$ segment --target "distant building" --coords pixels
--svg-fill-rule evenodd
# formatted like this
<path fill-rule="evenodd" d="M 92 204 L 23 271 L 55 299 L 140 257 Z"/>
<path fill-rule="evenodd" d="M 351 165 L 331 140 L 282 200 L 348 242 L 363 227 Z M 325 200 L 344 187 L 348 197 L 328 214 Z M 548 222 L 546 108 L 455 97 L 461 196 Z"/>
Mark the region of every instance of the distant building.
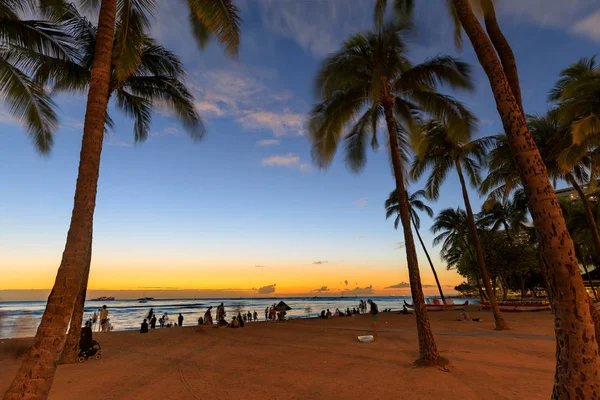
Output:
<path fill-rule="evenodd" d="M 555 192 L 558 199 L 568 199 L 574 201 L 580 200 L 579 196 L 575 190 L 571 186 L 566 188 L 557 190 Z M 584 193 L 588 197 L 589 201 L 594 202 L 598 201 L 598 197 L 594 194 L 591 195 L 589 189 L 588 184 L 581 187 Z"/>

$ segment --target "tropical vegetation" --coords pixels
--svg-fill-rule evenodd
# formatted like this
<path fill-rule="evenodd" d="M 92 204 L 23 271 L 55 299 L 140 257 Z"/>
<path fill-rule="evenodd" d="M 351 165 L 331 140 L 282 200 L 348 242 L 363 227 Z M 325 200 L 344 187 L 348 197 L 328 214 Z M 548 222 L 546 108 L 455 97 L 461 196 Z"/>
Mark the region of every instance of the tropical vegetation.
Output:
<path fill-rule="evenodd" d="M 134 117 L 136 140 L 142 140 L 147 133 L 152 99 L 166 100 L 180 117 L 198 127 L 199 121 L 188 107 L 191 99 L 178 87 L 176 63 L 143 64 L 142 58 L 154 44 L 145 33 L 150 24 L 155 4 L 154 0 L 82 0 L 81 6 L 98 13 L 98 24 L 95 33 L 94 47 L 80 49 L 83 60 L 71 60 L 82 67 L 79 72 L 89 71 L 89 84 L 78 175 L 72 216 L 61 264 L 33 345 L 25 356 L 23 362 L 3 399 L 46 398 L 50 390 L 57 365 L 65 345 L 67 329 L 72 318 L 77 298 L 85 291 L 91 259 L 93 220 L 102 147 L 107 118 L 107 109 L 112 80 L 116 79 L 124 90 L 116 92 L 117 101 L 121 108 Z M 215 36 L 229 54 L 238 54 L 240 17 L 237 8 L 230 0 L 187 0 L 193 31 L 200 45 L 205 45 L 211 36 Z M 71 9 L 59 0 L 45 0 L 56 6 L 54 14 L 63 24 L 65 34 L 74 28 Z M 82 80 L 74 84 L 70 72 L 63 81 L 58 68 L 48 68 L 51 72 L 41 75 L 52 79 L 59 87 L 65 83 L 67 89 L 83 88 Z M 90 35 L 90 30 L 75 30 L 71 33 Z M 169 64 L 176 69 L 165 71 Z M 156 79 L 158 75 L 165 75 L 164 79 Z"/>
<path fill-rule="evenodd" d="M 345 161 L 352 171 L 359 172 L 365 166 L 367 145 L 378 148 L 377 133 L 380 119 L 384 120 L 398 199 L 398 208 L 403 228 L 410 283 L 419 337 L 420 363 L 437 364 L 440 358 L 430 326 L 425 306 L 415 245 L 413 240 L 409 205 L 406 190 L 406 165 L 408 154 L 408 132 L 415 126 L 420 115 L 425 114 L 444 121 L 455 130 L 468 129 L 475 119 L 464 106 L 453 98 L 436 91 L 439 83 L 460 89 L 472 89 L 469 66 L 451 57 L 439 56 L 416 65 L 411 64 L 402 34 L 406 31 L 403 25 L 389 23 L 373 31 L 357 34 L 347 38 L 341 49 L 324 60 L 316 79 L 316 88 L 320 101 L 311 111 L 308 124 L 314 162 L 324 169 L 331 163 L 340 141 L 345 141 Z"/>
<path fill-rule="evenodd" d="M 443 54 L 418 64 L 411 61 L 405 36 L 413 21 L 414 0 L 375 1 L 374 29 L 348 37 L 339 50 L 323 60 L 315 81 L 318 101 L 309 114 L 307 124 L 314 164 L 327 169 L 343 141 L 346 163 L 352 172 L 360 172 L 366 164 L 368 146 L 379 150 L 381 136 L 388 150 L 395 187 L 385 202 L 386 218 L 395 217 L 394 228 L 402 227 L 419 341 L 419 365 L 437 365 L 443 362 L 429 323 L 413 235 L 413 228 L 432 270 L 442 300 L 446 302 L 434 263 L 421 233 L 419 211 L 433 217 L 434 211 L 425 201 L 438 201 L 442 185 L 455 169 L 464 207 L 440 209 L 430 227 L 444 263 L 467 280 L 454 288 L 463 294 L 479 293 L 482 301 L 490 301 L 497 329 L 507 328 L 496 301 L 518 292 L 521 297 L 547 295 L 552 303 L 556 326 L 557 362 L 552 398 L 594 398 L 598 385 L 600 321 L 579 272 L 584 272 L 597 302 L 598 298 L 591 275 L 600 265 L 600 205 L 597 184 L 600 153 L 600 69 L 594 57 L 581 59 L 563 71 L 548 95 L 553 107 L 541 115 L 525 115 L 515 57 L 497 22 L 493 0 L 447 0 L 445 6 L 454 23 L 455 43 L 462 47 L 462 31 L 467 34 L 491 87 L 505 132 L 475 139 L 477 120 L 463 104 L 441 89 L 473 90 L 470 65 Z M 153 0 L 83 0 L 75 5 L 58 0 L 4 0 L 0 5 L 0 96 L 16 119 L 23 122 L 38 152 L 48 153 L 59 120 L 49 91 L 88 94 L 73 212 L 61 264 L 35 339 L 4 399 L 46 399 L 59 361 L 72 362 L 76 354 L 92 254 L 93 221 L 104 132 L 113 124 L 108 112 L 109 102 L 134 121 L 134 142 L 142 142 L 149 136 L 154 108 L 166 106 L 194 139 L 200 139 L 205 131 L 184 81 L 184 69 L 177 56 L 147 35 L 155 4 Z M 237 54 L 240 40 L 240 14 L 231 0 L 186 0 L 193 34 L 202 48 L 214 37 L 231 56 Z M 469 188 L 487 197 L 480 212 L 473 211 Z M 564 183 L 573 189 L 574 195 L 558 200 L 554 190 Z M 81 7 L 98 13 L 97 27 L 78 13 Z M 426 175 L 425 189 L 411 192 L 408 186 Z M 391 2 L 392 18 L 385 18 Z"/>
<path fill-rule="evenodd" d="M 421 236 L 419 231 L 420 227 L 420 218 L 417 211 L 425 212 L 430 218 L 433 217 L 433 210 L 424 201 L 426 194 L 424 190 L 418 190 L 411 194 L 407 192 L 407 197 L 410 209 L 410 218 L 424 253 L 430 266 L 443 303 L 446 304 L 446 300 L 436 271 L 430 255 Z M 393 190 L 385 202 L 386 214 L 386 220 L 395 215 L 394 228 L 397 229 L 401 221 L 398 204 L 398 196 L 395 189 Z"/>

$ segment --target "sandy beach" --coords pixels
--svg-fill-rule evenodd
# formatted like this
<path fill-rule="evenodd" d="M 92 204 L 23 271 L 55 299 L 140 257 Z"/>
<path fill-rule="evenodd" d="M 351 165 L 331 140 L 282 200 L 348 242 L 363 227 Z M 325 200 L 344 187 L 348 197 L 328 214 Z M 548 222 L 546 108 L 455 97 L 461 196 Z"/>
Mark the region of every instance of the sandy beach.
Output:
<path fill-rule="evenodd" d="M 241 329 L 198 327 L 158 329 L 146 335 L 131 331 L 94 335 L 103 347 L 103 360 L 89 360 L 81 364 L 59 366 L 49 399 L 197 399 L 216 396 L 221 399 L 377 399 L 392 398 L 431 399 L 547 399 L 553 384 L 555 342 L 551 312 L 512 314 L 504 315 L 512 330 L 505 332 L 494 332 L 491 313 L 471 311 L 471 316 L 483 318 L 483 322 L 457 322 L 458 312 L 429 313 L 441 354 L 451 361 L 447 368 L 414 368 L 411 363 L 417 358 L 417 341 L 414 316 L 383 312 L 379 317 L 380 337 L 376 342 L 364 344 L 357 341 L 357 336 L 370 329 L 370 316 L 366 315 L 328 320 L 295 320 L 284 323 L 252 323 Z M 30 339 L 3 340 L 0 358 L 0 393 L 6 389 L 19 365 L 19 360 L 6 349 Z"/>

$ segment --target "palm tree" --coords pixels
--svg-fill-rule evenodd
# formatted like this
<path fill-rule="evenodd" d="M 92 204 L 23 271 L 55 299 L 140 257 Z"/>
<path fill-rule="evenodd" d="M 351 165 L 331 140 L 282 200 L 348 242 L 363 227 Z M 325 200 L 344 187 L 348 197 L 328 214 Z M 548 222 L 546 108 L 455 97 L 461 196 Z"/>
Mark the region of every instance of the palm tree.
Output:
<path fill-rule="evenodd" d="M 32 61 L 43 56 L 50 62 L 70 59 L 74 54 L 74 44 L 69 36 L 62 32 L 54 21 L 23 19 L 22 14 L 39 14 L 38 4 L 46 11 L 50 11 L 50 5 L 58 7 L 61 1 L 55 0 L 51 2 L 47 0 L 30 1 L 6 0 L 0 3 L 0 97 L 6 101 L 10 112 L 15 119 L 24 123 L 30 137 L 39 153 L 49 153 L 53 143 L 52 135 L 58 125 L 54 103 L 43 87 L 31 78 L 31 74 L 35 72 L 31 66 Z"/>
<path fill-rule="evenodd" d="M 508 139 L 527 198 L 534 224 L 541 240 L 546 277 L 549 283 L 555 318 L 557 349 L 557 362 L 552 398 L 594 397 L 600 385 L 600 376 L 596 373 L 600 368 L 600 360 L 597 341 L 587 339 L 595 336 L 595 328 L 589 308 L 588 298 L 574 255 L 574 247 L 543 161 L 527 125 L 524 112 L 519 100 L 519 83 L 504 59 L 514 62 L 514 55 L 507 53 L 511 46 L 506 41 L 501 45 L 494 42 L 493 35 L 487 36 L 475 15 L 468 0 L 452 0 L 457 17 L 470 40 L 480 63 L 488 78 Z M 486 5 L 488 10 L 495 10 L 490 0 Z"/>
<path fill-rule="evenodd" d="M 482 211 L 479 215 L 478 221 L 478 225 L 488 228 L 492 231 L 497 231 L 501 228 L 503 228 L 508 241 L 513 242 L 512 234 L 523 230 L 527 228 L 526 224 L 528 220 L 527 213 L 527 200 L 522 189 L 514 191 L 512 199 L 507 195 L 502 201 L 495 201 L 495 199 L 490 199 L 493 201 L 486 201 Z"/>
<path fill-rule="evenodd" d="M 437 274 L 428 251 L 422 239 L 419 231 L 420 225 L 420 217 L 416 211 L 418 210 L 426 213 L 430 218 L 433 217 L 433 211 L 422 199 L 426 198 L 425 191 L 423 190 L 419 190 L 411 194 L 407 193 L 407 196 L 410 209 L 410 215 L 412 223 L 423 250 L 425 253 L 431 268 L 443 303 L 446 304 L 446 302 Z M 394 223 L 394 228 L 397 229 L 400 223 L 400 217 L 398 203 L 398 196 L 395 190 L 390 193 L 389 198 L 385 201 L 386 215 L 386 219 L 387 219 L 396 214 L 396 217 Z"/>
<path fill-rule="evenodd" d="M 459 273 L 464 276 L 469 276 L 476 279 L 479 292 L 482 301 L 487 299 L 482 288 L 480 273 L 476 258 L 473 253 L 473 248 L 469 226 L 467 213 L 463 210 L 459 208 L 455 209 L 449 208 L 441 210 L 435 218 L 430 230 L 437 235 L 434 239 L 433 246 L 443 245 L 440 251 L 440 256 L 447 264 L 449 269 L 454 267 L 458 269 Z"/>
<path fill-rule="evenodd" d="M 366 32 L 352 36 L 346 40 L 341 50 L 328 57 L 323 63 L 317 78 L 317 91 L 322 101 L 313 108 L 308 122 L 313 158 L 317 165 L 324 168 L 330 164 L 342 138 L 346 143 L 346 162 L 353 171 L 357 172 L 365 165 L 368 136 L 373 147 L 378 148 L 376 132 L 379 120 L 385 116 L 389 147 L 396 187 L 401 222 L 403 227 L 411 288 L 419 337 L 420 362 L 437 364 L 440 358 L 427 317 L 418 267 L 416 251 L 412 234 L 408 201 L 406 194 L 403 166 L 406 159 L 405 149 L 407 127 L 413 126 L 418 108 L 450 123 L 455 129 L 466 129 L 465 125 L 472 123 L 473 118 L 463 106 L 451 97 L 436 92 L 435 87 L 437 83 L 447 84 L 452 87 L 471 88 L 468 65 L 449 57 L 441 56 L 429 60 L 419 65 L 413 66 L 408 59 L 405 45 L 400 36 L 403 28 L 389 23 L 376 32 Z M 352 128 L 344 129 L 348 124 L 352 124 Z"/>
<path fill-rule="evenodd" d="M 587 212 L 585 211 L 582 203 L 572 201 L 569 199 L 561 199 L 561 207 L 570 232 L 575 244 L 575 249 L 578 257 L 583 267 L 596 301 L 599 301 L 595 288 L 588 269 L 586 260 L 589 254 L 595 254 L 594 247 L 590 239 L 592 236 L 590 227 L 587 223 Z M 594 216 L 596 220 L 600 217 L 600 208 L 597 202 L 594 205 Z"/>
<path fill-rule="evenodd" d="M 140 62 L 136 70 L 119 80 L 116 73 L 119 69 L 117 56 L 112 67 L 113 74 L 109 88 L 109 98 L 115 99 L 116 107 L 134 120 L 134 140 L 141 143 L 148 137 L 154 105 L 166 106 L 174 112 L 193 139 L 199 139 L 204 132 L 204 127 L 194 107 L 193 98 L 183 82 L 184 71 L 183 66 L 176 55 L 159 45 L 151 38 L 145 37 L 141 50 Z M 36 80 L 45 83 L 52 83 L 56 91 L 79 91 L 84 92 L 88 90 L 94 49 L 96 44 L 96 27 L 78 13 L 74 7 L 70 10 L 73 16 L 63 24 L 77 42 L 82 52 L 79 64 L 67 60 L 61 64 L 54 62 L 46 63 L 43 58 L 37 67 Z M 62 357 L 62 363 L 77 362 L 80 325 L 82 321 L 87 283 L 87 277 L 82 282 L 79 296 L 73 312 L 66 344 Z M 89 275 L 89 264 L 88 266 L 84 276 Z M 108 115 L 107 120 L 112 121 Z"/>
<path fill-rule="evenodd" d="M 549 100 L 558 102 L 558 112 L 562 120 L 570 125 L 572 138 L 576 145 L 592 139 L 597 146 L 598 138 L 592 137 L 600 135 L 600 80 L 600 65 L 596 64 L 595 56 L 590 58 L 583 58 L 567 68 L 561 71 L 559 80 L 549 93 Z"/>
<path fill-rule="evenodd" d="M 470 139 L 470 131 L 465 131 L 460 135 L 452 133 L 445 124 L 434 120 L 423 124 L 420 129 L 413 137 L 416 155 L 411 168 L 411 178 L 417 180 L 430 168 L 431 172 L 427 180 L 426 189 L 428 196 L 433 199 L 439 199 L 439 189 L 451 169 L 455 168 L 461 184 L 463 198 L 468 218 L 469 227 L 482 277 L 495 319 L 496 330 L 502 330 L 508 328 L 500 312 L 494 295 L 481 246 L 473 212 L 469 198 L 464 173 L 469 178 L 471 185 L 478 187 L 481 181 L 479 170 L 484 162 L 487 150 L 493 140 L 492 138 L 482 138 L 466 143 L 462 141 Z"/>
<path fill-rule="evenodd" d="M 26 355 L 16 376 L 4 396 L 5 400 L 20 399 L 24 397 L 45 399 L 51 387 L 57 363 L 64 348 L 65 337 L 78 295 L 81 293 L 86 271 L 89 267 L 96 194 L 110 85 L 113 76 L 122 81 L 136 70 L 141 61 L 142 49 L 147 37 L 142 33 L 149 26 L 154 0 L 85 0 L 84 5 L 98 8 L 98 26 L 90 73 L 90 80 L 73 211 L 65 248 L 54 286 L 48 299 L 45 311 L 38 329 L 34 343 Z M 189 10 L 194 32 L 199 38 L 201 43 L 206 43 L 207 32 L 213 33 L 229 54 L 236 54 L 239 44 L 239 23 L 238 10 L 230 0 L 186 0 Z M 163 89 L 148 82 L 148 86 L 136 95 L 142 98 L 150 97 L 160 98 Z M 146 104 L 140 103 L 131 113 L 148 108 Z M 137 126 L 136 130 L 143 132 L 145 126 Z M 127 99 L 116 99 L 125 103 Z"/>
<path fill-rule="evenodd" d="M 589 175 L 587 171 L 593 168 L 593 161 L 594 156 L 577 148 L 573 148 L 568 125 L 561 121 L 557 110 L 552 110 L 542 116 L 528 116 L 527 121 L 534 140 L 545 163 L 549 175 L 556 187 L 557 180 L 564 180 L 574 188 L 582 202 L 585 212 L 587 225 L 591 228 L 589 232 L 593 241 L 597 254 L 600 254 L 600 237 L 597 226 L 591 207 L 590 202 L 581 185 L 589 181 Z M 480 191 L 485 193 L 491 190 L 491 197 L 497 197 L 522 185 L 516 167 L 514 159 L 510 153 L 509 145 L 506 136 L 500 135 L 495 137 L 499 145 L 490 152 L 489 158 L 489 174 L 482 183 Z M 498 187 L 492 190 L 494 186 Z"/>

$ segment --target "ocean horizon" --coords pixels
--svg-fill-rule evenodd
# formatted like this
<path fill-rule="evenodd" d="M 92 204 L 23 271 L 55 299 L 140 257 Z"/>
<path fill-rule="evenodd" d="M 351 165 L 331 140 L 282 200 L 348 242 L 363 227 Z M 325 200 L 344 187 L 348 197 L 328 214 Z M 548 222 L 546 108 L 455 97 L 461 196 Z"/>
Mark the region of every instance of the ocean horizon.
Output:
<path fill-rule="evenodd" d="M 196 326 L 199 317 L 203 316 L 209 306 L 213 306 L 213 318 L 216 319 L 215 311 L 220 302 L 224 303 L 228 321 L 239 312 L 244 313 L 257 311 L 259 321 L 265 321 L 265 308 L 284 300 L 292 309 L 287 314 L 287 318 L 305 318 L 314 317 L 322 311 L 329 309 L 333 314 L 337 308 L 341 310 L 357 308 L 360 300 L 371 299 L 377 303 L 380 311 L 386 309 L 401 310 L 404 299 L 411 304 L 412 300 L 410 296 L 306 297 L 285 297 L 242 298 L 237 297 L 211 298 L 192 298 L 154 299 L 142 304 L 136 299 L 103 301 L 95 300 L 85 300 L 84 320 L 88 319 L 104 305 L 108 307 L 110 323 L 115 331 L 138 329 L 152 307 L 157 318 L 167 313 L 173 323 L 180 312 L 184 318 L 184 326 Z M 0 339 L 34 336 L 46 305 L 46 301 L 5 301 L 0 303 Z M 478 303 L 478 299 L 469 299 L 469 303 Z M 438 296 L 425 296 L 431 299 Z"/>

